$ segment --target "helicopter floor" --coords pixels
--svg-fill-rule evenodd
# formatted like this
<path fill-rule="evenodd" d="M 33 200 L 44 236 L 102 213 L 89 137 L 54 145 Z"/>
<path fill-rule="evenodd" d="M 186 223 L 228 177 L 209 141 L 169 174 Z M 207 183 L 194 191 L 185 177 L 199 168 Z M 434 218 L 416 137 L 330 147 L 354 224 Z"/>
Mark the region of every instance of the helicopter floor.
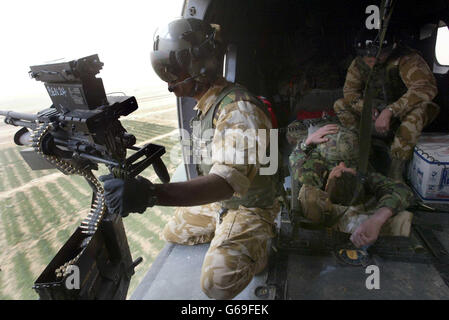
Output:
<path fill-rule="evenodd" d="M 291 299 L 295 300 L 306 299 L 449 299 L 449 279 L 447 278 L 449 269 L 448 255 L 449 241 L 447 235 L 449 231 L 449 215 L 444 213 L 416 213 L 417 221 L 422 223 L 414 227 L 414 249 L 418 244 L 421 248 L 418 254 L 410 249 L 412 245 L 404 239 L 381 239 L 373 246 L 370 265 L 378 266 L 379 288 L 368 289 L 367 284 L 372 273 L 367 273 L 366 267 L 355 267 L 342 264 L 331 251 L 323 247 L 320 252 L 316 239 L 320 240 L 320 231 L 301 232 L 303 239 L 297 237 L 295 241 L 289 241 L 289 246 L 280 245 L 279 238 L 272 242 L 269 265 L 264 272 L 256 276 L 244 291 L 234 299 L 254 300 L 259 299 Z M 201 267 L 208 245 L 186 246 L 167 244 L 160 254 L 143 280 L 133 293 L 130 299 L 185 300 L 203 300 L 209 298 L 201 291 L 200 280 Z M 437 230 L 433 230 L 429 227 L 436 217 L 440 219 Z"/>

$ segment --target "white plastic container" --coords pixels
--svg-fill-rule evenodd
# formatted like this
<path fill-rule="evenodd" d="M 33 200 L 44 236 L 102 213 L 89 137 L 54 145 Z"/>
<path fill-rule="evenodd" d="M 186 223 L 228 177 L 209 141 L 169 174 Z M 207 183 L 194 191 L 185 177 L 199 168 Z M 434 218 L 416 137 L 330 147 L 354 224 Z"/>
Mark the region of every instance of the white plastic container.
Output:
<path fill-rule="evenodd" d="M 424 202 L 430 202 L 449 203 L 449 134 L 424 133 L 419 139 L 414 151 L 413 158 L 409 168 L 408 176 L 412 187 Z"/>

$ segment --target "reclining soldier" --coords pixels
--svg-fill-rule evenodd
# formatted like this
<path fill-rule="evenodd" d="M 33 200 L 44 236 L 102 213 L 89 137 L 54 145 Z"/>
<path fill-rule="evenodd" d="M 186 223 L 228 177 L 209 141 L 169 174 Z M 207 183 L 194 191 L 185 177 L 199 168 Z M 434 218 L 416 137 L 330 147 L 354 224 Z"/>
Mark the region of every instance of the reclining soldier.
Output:
<path fill-rule="evenodd" d="M 394 36 L 388 31 L 378 62 L 376 56 L 380 46 L 377 30 L 362 29 L 355 42 L 355 48 L 359 56 L 355 58 L 348 69 L 344 89 L 344 98 L 335 101 L 334 108 L 342 124 L 347 127 L 358 129 L 360 117 L 364 102 L 363 92 L 371 69 L 373 73 L 370 83 L 373 91 L 373 109 L 374 135 L 385 140 L 391 145 L 390 149 L 391 165 L 387 176 L 397 180 L 403 180 L 402 174 L 405 164 L 412 156 L 414 147 L 424 127 L 432 122 L 439 113 L 439 106 L 432 102 L 437 94 L 437 87 L 435 78 L 428 65 L 418 52 L 396 42 Z"/>
<path fill-rule="evenodd" d="M 201 288 L 209 297 L 217 299 L 231 299 L 243 290 L 257 273 L 263 270 L 267 262 L 268 240 L 274 236 L 274 220 L 279 211 L 279 206 L 275 198 L 275 176 L 260 175 L 259 161 L 249 161 L 250 156 L 248 146 L 238 144 L 243 138 L 242 133 L 248 129 L 267 130 L 272 128 L 271 120 L 260 101 L 244 88 L 230 83 L 219 76 L 223 53 L 218 31 L 220 27 L 207 24 L 201 20 L 180 18 L 156 32 L 151 57 L 152 66 L 160 78 L 168 83 L 169 89 L 178 97 L 193 97 L 197 102 L 195 108 L 198 112 L 193 125 L 193 155 L 203 155 L 211 150 L 210 165 L 206 160 L 198 164 L 199 177 L 186 182 L 155 184 L 141 177 L 124 181 L 110 177 L 103 178 L 108 208 L 120 212 L 124 217 L 130 212 L 143 213 L 146 208 L 154 205 L 177 206 L 174 217 L 168 222 L 163 231 L 165 241 L 187 245 L 192 245 L 211 242 L 202 266 Z M 266 150 L 268 144 L 262 140 L 257 140 L 257 147 L 261 150 Z M 235 164 L 232 160 L 239 155 L 248 161 Z M 213 136 L 205 137 L 205 133 L 213 131 Z"/>
<path fill-rule="evenodd" d="M 301 206 L 303 216 L 308 220 L 324 227 L 330 227 L 341 232 L 350 233 L 352 243 L 359 248 L 371 245 L 375 242 L 379 235 L 402 236 L 410 236 L 412 213 L 405 211 L 413 199 L 413 193 L 404 183 L 393 180 L 371 170 L 367 175 L 360 193 L 355 194 L 357 183 L 358 137 L 355 133 L 348 129 L 334 124 L 322 127 L 307 137 L 303 142 L 299 143 L 289 158 L 292 174 L 292 183 L 299 183 L 301 187 L 298 198 Z"/>

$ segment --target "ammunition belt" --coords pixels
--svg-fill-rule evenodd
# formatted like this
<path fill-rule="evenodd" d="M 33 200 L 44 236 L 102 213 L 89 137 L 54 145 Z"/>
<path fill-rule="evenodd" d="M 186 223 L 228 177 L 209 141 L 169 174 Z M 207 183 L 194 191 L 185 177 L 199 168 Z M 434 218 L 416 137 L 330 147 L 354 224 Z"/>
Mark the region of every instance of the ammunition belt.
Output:
<path fill-rule="evenodd" d="M 36 127 L 31 134 L 31 143 L 35 151 L 52 164 L 59 170 L 66 175 L 76 174 L 82 176 L 86 179 L 93 190 L 94 196 L 89 213 L 85 219 L 81 223 L 80 228 L 82 229 L 82 233 L 87 235 L 87 237 L 83 243 L 83 248 L 87 246 L 91 238 L 96 231 L 101 220 L 106 210 L 106 206 L 104 200 L 104 190 L 101 184 L 91 171 L 76 165 L 69 161 L 54 155 L 45 155 L 42 148 L 42 143 L 44 138 L 51 128 L 50 123 L 42 123 Z M 76 257 L 55 270 L 57 278 L 63 277 L 65 272 L 69 266 L 76 263 L 83 251 L 83 249 Z"/>

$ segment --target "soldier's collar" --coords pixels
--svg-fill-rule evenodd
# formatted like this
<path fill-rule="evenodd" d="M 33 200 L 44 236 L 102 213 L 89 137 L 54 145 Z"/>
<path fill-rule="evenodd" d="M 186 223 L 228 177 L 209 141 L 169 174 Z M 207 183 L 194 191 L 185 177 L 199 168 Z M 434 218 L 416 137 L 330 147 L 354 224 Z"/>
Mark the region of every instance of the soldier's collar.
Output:
<path fill-rule="evenodd" d="M 229 84 L 224 78 L 218 78 L 211 86 L 201 98 L 197 103 L 195 107 L 194 106 L 194 110 L 200 110 L 203 115 L 207 113 L 208 111 L 213 105 L 217 97 L 223 89 L 225 87 Z"/>

